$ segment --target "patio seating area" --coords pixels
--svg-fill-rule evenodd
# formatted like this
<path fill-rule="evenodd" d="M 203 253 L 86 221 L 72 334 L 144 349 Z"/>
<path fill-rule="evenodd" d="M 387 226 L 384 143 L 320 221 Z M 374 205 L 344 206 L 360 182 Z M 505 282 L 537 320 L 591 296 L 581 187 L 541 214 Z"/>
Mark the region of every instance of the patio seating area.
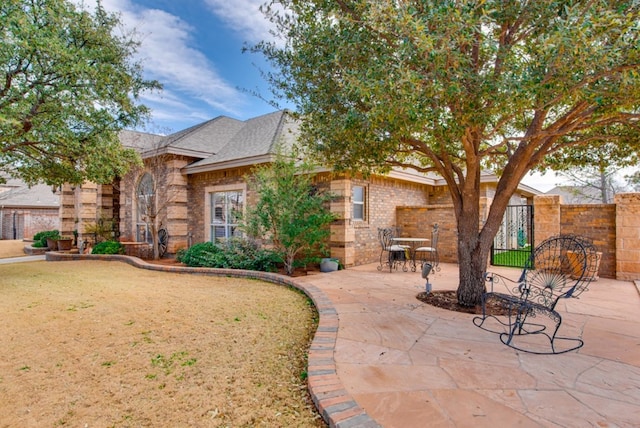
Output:
<path fill-rule="evenodd" d="M 474 315 L 447 311 L 427 305 L 415 298 L 424 289 L 425 283 L 419 272 L 378 271 L 376 263 L 330 273 L 295 278 L 306 289 L 318 288 L 328 297 L 327 309 L 332 306 L 338 316 L 335 345 L 331 346 L 328 339 L 333 330 L 322 322 L 309 355 L 309 381 L 314 398 L 338 426 L 361 427 L 483 427 L 506 426 L 537 427 L 557 426 L 570 427 L 596 426 L 621 427 L 640 426 L 640 294 L 634 283 L 602 278 L 590 284 L 589 291 L 576 299 L 562 299 L 558 304 L 564 314 L 560 333 L 584 339 L 583 348 L 560 355 L 539 355 L 521 352 L 503 345 L 494 334 L 477 328 L 472 322 Z M 456 289 L 458 281 L 458 266 L 441 262 L 441 270 L 430 275 L 433 290 Z M 517 280 L 520 269 L 498 268 L 492 270 Z M 334 363 L 338 382 L 328 376 Z"/>

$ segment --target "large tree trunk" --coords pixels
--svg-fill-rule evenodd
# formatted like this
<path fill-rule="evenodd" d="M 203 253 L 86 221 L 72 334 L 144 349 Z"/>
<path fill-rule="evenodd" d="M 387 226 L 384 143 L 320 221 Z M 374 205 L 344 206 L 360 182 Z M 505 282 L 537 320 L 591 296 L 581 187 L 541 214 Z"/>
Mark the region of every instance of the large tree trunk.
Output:
<path fill-rule="evenodd" d="M 458 304 L 465 306 L 475 306 L 481 304 L 481 297 L 485 288 L 484 277 L 486 271 L 488 258 L 489 248 L 483 248 L 478 231 L 478 221 L 471 216 L 469 217 L 462 217 L 458 219 L 458 226 L 459 230 L 458 239 L 459 284 L 457 291 Z"/>

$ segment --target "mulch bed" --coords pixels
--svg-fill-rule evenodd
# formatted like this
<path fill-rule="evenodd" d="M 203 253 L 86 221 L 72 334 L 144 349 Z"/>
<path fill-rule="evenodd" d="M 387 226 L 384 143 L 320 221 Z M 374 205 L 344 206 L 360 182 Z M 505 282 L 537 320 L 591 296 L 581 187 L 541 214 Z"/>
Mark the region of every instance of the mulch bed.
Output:
<path fill-rule="evenodd" d="M 439 290 L 428 293 L 424 292 L 419 293 L 416 297 L 419 300 L 427 304 L 443 309 L 457 312 L 481 315 L 483 306 L 479 305 L 472 307 L 463 306 L 458 303 L 456 290 Z M 488 315 L 506 315 L 505 308 L 504 308 L 496 302 L 492 300 L 488 300 L 486 310 Z"/>

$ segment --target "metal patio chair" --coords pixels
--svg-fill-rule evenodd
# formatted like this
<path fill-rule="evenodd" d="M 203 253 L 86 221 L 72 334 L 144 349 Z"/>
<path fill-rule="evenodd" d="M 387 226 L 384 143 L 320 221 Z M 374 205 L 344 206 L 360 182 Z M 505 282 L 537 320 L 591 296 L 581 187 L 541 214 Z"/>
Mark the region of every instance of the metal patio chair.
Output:
<path fill-rule="evenodd" d="M 584 343 L 580 337 L 566 337 L 557 335 L 563 320 L 557 308 L 559 300 L 565 298 L 575 298 L 588 289 L 592 277 L 595 247 L 584 238 L 568 235 L 561 235 L 546 240 L 537 246 L 527 261 L 519 279 L 515 281 L 495 273 L 486 273 L 486 279 L 489 289 L 482 296 L 482 315 L 472 319 L 475 325 L 485 330 L 499 334 L 500 341 L 517 350 L 538 354 L 558 354 L 568 352 L 582 347 Z M 489 314 L 487 307 L 489 302 L 493 302 L 502 310 L 502 314 Z"/>
<path fill-rule="evenodd" d="M 420 260 L 421 268 L 427 263 L 431 264 L 432 268 L 438 271 L 440 270 L 439 263 L 438 243 L 439 235 L 439 226 L 436 222 L 433 226 L 431 234 L 431 240 L 429 246 L 422 246 L 415 249 L 416 260 Z"/>
<path fill-rule="evenodd" d="M 407 251 L 406 247 L 394 243 L 393 238 L 397 236 L 397 232 L 395 228 L 378 228 L 378 238 L 381 246 L 380 263 L 377 268 L 380 272 L 385 266 L 388 266 L 390 271 L 397 270 L 399 266 L 402 266 L 402 270 L 406 272 L 408 271 L 407 264 Z"/>

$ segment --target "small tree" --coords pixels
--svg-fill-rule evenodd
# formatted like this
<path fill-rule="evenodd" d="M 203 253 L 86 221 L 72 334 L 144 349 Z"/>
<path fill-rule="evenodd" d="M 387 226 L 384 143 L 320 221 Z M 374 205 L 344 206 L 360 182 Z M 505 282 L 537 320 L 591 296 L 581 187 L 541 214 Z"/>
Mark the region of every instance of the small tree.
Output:
<path fill-rule="evenodd" d="M 312 184 L 311 166 L 307 164 L 296 166 L 296 160 L 279 155 L 273 164 L 257 168 L 251 178 L 255 184 L 258 200 L 255 206 L 248 209 L 242 221 L 242 228 L 252 237 L 268 237 L 272 243 L 274 251 L 282 258 L 287 274 L 292 275 L 296 257 L 302 253 L 322 252 L 330 232 L 327 226 L 335 219 L 325 204 L 331 199 L 329 194 L 317 190 Z"/>
<path fill-rule="evenodd" d="M 134 168 L 133 173 L 138 179 L 136 187 L 136 207 L 139 216 L 146 224 L 152 240 L 153 259 L 160 259 L 159 231 L 162 226 L 162 220 L 166 217 L 167 211 L 171 205 L 175 203 L 180 193 L 179 183 L 175 182 L 172 169 L 172 162 L 176 157 L 166 152 L 161 142 L 157 142 L 142 153 L 144 166 Z"/>

